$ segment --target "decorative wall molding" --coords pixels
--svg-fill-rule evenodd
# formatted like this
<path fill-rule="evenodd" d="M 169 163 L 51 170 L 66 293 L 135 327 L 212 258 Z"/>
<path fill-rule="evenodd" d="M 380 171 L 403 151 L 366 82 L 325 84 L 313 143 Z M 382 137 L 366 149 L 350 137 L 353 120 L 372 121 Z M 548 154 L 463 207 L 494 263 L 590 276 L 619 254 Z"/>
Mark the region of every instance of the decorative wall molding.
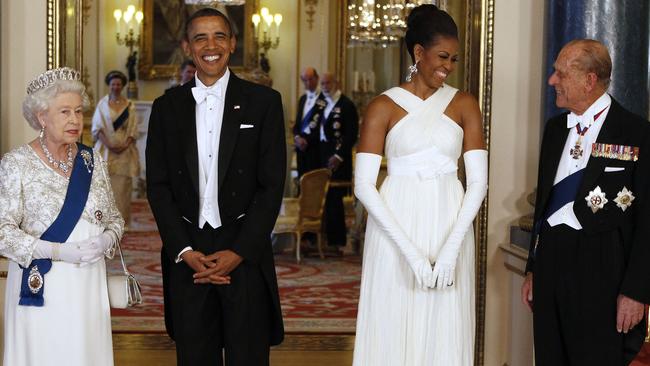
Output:
<path fill-rule="evenodd" d="M 306 18 L 308 25 L 309 30 L 313 30 L 314 17 L 318 4 L 318 0 L 305 0 L 306 9 L 305 10 L 306 15 L 307 13 L 307 18 Z"/>

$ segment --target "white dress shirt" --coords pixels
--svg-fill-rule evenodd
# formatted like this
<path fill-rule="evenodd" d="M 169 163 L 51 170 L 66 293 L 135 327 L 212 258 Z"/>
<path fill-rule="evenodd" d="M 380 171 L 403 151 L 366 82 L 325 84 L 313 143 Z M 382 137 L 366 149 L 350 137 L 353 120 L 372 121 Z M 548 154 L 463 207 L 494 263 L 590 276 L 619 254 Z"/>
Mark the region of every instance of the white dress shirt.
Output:
<path fill-rule="evenodd" d="M 303 120 L 304 118 L 307 114 L 314 106 L 319 94 L 321 90 L 317 89 L 313 91 L 306 90 L 306 100 L 303 109 L 302 116 Z"/>
<path fill-rule="evenodd" d="M 230 74 L 229 68 L 215 84 L 206 87 L 197 76 L 195 80 L 197 85 L 191 90 L 197 103 L 195 113 L 198 157 L 199 203 L 198 227 L 203 228 L 206 222 L 213 228 L 221 227 L 221 221 L 218 202 L 218 156 L 220 136 L 223 116 L 225 95 Z M 188 245 L 177 255 L 176 262 L 180 262 L 180 256 L 185 252 L 193 249 Z"/>
<path fill-rule="evenodd" d="M 597 137 L 606 118 L 611 104 L 611 97 L 606 93 L 599 97 L 580 117 L 571 112 L 567 117 L 567 126 L 570 130 L 568 135 L 556 174 L 554 185 L 570 175 L 586 167 L 592 150 L 592 144 L 596 142 Z M 576 230 L 581 230 L 582 227 L 573 210 L 574 202 L 569 202 L 549 217 L 547 221 L 551 227 L 561 224 L 565 224 Z M 581 146 L 583 150 L 582 156 L 578 159 L 573 159 L 571 152 L 577 141 L 579 136 L 575 125 L 579 125 L 581 129 L 588 128 L 582 139 Z M 579 204 L 586 204 L 584 200 L 580 200 Z"/>

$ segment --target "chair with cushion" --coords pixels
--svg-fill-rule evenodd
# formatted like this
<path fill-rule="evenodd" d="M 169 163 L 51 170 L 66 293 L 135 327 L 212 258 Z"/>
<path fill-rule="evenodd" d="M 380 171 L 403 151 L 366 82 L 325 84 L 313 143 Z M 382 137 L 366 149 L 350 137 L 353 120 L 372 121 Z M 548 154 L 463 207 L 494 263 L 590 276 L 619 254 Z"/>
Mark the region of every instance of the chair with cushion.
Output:
<path fill-rule="evenodd" d="M 324 168 L 311 171 L 304 174 L 300 180 L 300 195 L 296 198 L 284 198 L 281 211 L 273 230 L 273 234 L 288 233 L 292 233 L 295 235 L 296 249 L 296 261 L 300 264 L 300 245 L 302 234 L 306 232 L 310 232 L 316 234 L 317 240 L 317 244 L 320 257 L 324 258 L 322 247 L 321 227 L 326 195 L 329 187 L 331 172 Z"/>

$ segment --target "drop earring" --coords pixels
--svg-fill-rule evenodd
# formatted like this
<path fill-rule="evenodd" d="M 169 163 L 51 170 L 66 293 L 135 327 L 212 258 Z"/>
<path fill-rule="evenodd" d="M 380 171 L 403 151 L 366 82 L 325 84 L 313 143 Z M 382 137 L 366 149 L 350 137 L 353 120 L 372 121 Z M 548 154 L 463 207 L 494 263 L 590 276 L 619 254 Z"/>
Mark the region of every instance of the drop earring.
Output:
<path fill-rule="evenodd" d="M 44 139 L 44 134 L 45 128 L 43 125 L 42 127 L 39 134 L 39 139 L 42 140 Z"/>
<path fill-rule="evenodd" d="M 409 72 L 407 76 L 406 77 L 406 82 L 411 82 L 412 80 L 413 75 L 417 73 L 418 71 L 417 66 L 417 62 L 418 62 L 417 60 L 414 64 L 409 66 L 408 69 Z"/>

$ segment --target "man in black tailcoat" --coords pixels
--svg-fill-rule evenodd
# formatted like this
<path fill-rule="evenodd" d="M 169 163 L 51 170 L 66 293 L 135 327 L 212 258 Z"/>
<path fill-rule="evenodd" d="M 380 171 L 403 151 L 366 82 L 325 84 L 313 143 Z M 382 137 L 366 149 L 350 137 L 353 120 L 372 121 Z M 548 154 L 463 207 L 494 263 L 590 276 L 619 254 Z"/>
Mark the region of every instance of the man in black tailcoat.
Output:
<path fill-rule="evenodd" d="M 321 82 L 321 90 L 327 102 L 323 115 L 319 136 L 320 141 L 319 150 L 321 167 L 328 167 L 332 172 L 331 182 L 350 182 L 352 178 L 352 149 L 357 140 L 358 132 L 358 114 L 354 103 L 346 96 L 342 94 L 334 73 L 327 72 L 322 75 Z M 325 217 L 328 245 L 337 252 L 340 247 L 345 246 L 347 234 L 343 201 L 343 197 L 349 188 L 348 187 L 330 187 L 326 200 Z"/>
<path fill-rule="evenodd" d="M 272 89 L 240 79 L 227 68 L 228 61 L 235 48 L 235 39 L 229 20 L 218 10 L 205 7 L 188 18 L 183 46 L 187 55 L 192 57 L 197 69 L 195 79 L 166 93 L 154 101 L 150 118 L 146 153 L 148 198 L 163 241 L 163 276 L 165 291 L 166 316 L 176 343 L 178 365 L 224 365 L 251 366 L 269 365 L 269 346 L 281 343 L 284 335 L 270 236 L 281 204 L 286 167 L 286 153 L 281 95 Z"/>
<path fill-rule="evenodd" d="M 319 137 L 320 124 L 323 118 L 323 112 L 327 104 L 323 95 L 318 88 L 319 82 L 319 76 L 316 70 L 312 67 L 307 67 L 301 73 L 300 78 L 304 85 L 305 89 L 305 93 L 299 99 L 297 112 L 293 129 L 298 173 L 298 177 L 309 171 L 320 168 Z"/>
<path fill-rule="evenodd" d="M 526 270 L 527 275 L 522 288 L 522 301 L 533 310 L 536 366 L 567 366 L 571 365 L 616 366 L 629 364 L 641 347 L 645 334 L 644 319 L 644 304 L 650 303 L 650 166 L 650 122 L 626 110 L 607 93 L 612 68 L 610 56 L 604 45 L 595 40 L 575 40 L 566 45 L 559 53 L 548 83 L 556 89 L 556 105 L 569 111 L 548 120 L 541 146 L 535 216 L 535 227 Z"/>

